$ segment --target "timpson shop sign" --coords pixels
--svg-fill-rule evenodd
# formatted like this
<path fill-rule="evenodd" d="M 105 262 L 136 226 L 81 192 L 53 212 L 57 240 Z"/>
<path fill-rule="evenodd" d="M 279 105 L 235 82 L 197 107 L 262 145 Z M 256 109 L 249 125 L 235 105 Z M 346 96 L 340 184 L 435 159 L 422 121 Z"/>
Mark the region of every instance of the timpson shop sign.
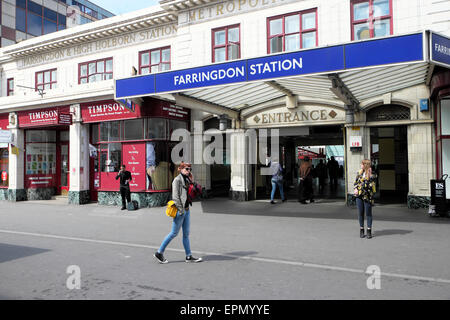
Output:
<path fill-rule="evenodd" d="M 176 35 L 177 33 L 177 25 L 172 24 L 155 28 L 129 33 L 114 37 L 85 43 L 77 46 L 73 46 L 65 49 L 60 49 L 36 55 L 28 56 L 19 60 L 19 68 L 23 68 L 36 65 L 53 62 L 99 52 L 124 47 L 136 44 L 164 38 Z"/>
<path fill-rule="evenodd" d="M 272 109 L 269 111 L 262 112 L 251 116 L 246 119 L 246 127 L 268 127 L 285 126 L 302 124 L 307 125 L 318 123 L 337 122 L 345 122 L 345 111 L 341 109 L 316 106 L 303 106 L 291 110 L 284 107 L 276 109 Z"/>

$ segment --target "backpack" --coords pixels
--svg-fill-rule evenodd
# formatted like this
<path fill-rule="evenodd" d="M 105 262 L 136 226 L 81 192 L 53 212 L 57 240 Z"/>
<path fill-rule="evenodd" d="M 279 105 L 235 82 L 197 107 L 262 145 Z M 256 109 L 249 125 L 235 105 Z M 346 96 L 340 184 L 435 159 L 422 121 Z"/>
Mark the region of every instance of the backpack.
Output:
<path fill-rule="evenodd" d="M 134 211 L 138 209 L 139 208 L 139 204 L 136 200 L 132 200 L 134 201 L 129 202 L 127 208 L 128 211 Z"/>
<path fill-rule="evenodd" d="M 191 201 L 195 200 L 198 197 L 202 195 L 202 189 L 201 185 L 194 182 L 189 185 L 188 191 L 188 195 Z"/>

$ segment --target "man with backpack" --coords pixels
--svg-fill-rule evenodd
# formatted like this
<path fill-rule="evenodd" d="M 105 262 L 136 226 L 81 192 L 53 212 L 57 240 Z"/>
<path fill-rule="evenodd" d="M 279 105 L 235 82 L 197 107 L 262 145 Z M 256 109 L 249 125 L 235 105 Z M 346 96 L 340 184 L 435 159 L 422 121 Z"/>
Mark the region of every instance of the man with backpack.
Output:
<path fill-rule="evenodd" d="M 131 173 L 128 171 L 126 171 L 126 167 L 125 165 L 121 165 L 120 170 L 117 176 L 116 175 L 116 180 L 120 179 L 120 192 L 122 200 L 122 206 L 121 210 L 123 210 L 127 209 L 127 202 L 131 203 L 130 187 L 129 184 L 132 179 Z"/>

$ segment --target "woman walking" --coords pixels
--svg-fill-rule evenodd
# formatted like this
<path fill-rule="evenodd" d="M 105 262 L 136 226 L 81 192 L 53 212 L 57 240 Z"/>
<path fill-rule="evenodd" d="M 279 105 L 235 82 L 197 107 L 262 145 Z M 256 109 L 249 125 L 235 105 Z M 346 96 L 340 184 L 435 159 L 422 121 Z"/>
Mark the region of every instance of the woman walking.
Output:
<path fill-rule="evenodd" d="M 354 185 L 354 195 L 356 198 L 356 203 L 358 211 L 359 222 L 360 226 L 360 237 L 363 238 L 365 237 L 364 230 L 364 214 L 367 218 L 367 237 L 368 239 L 372 238 L 372 208 L 374 201 L 373 197 L 376 190 L 376 175 L 372 173 L 370 160 L 364 159 L 361 164 L 361 169 L 358 173 Z"/>
<path fill-rule="evenodd" d="M 173 180 L 172 187 L 172 199 L 175 203 L 178 212 L 173 220 L 171 232 L 166 236 L 157 252 L 155 252 L 154 256 L 158 261 L 160 263 L 164 264 L 169 262 L 164 258 L 163 254 L 167 246 L 178 234 L 180 229 L 183 228 L 183 244 L 186 255 L 185 262 L 199 262 L 203 259 L 193 257 L 190 248 L 189 234 L 190 228 L 190 213 L 189 206 L 193 205 L 188 193 L 189 187 L 193 180 L 191 164 L 182 162 L 178 169 L 179 175 Z"/>

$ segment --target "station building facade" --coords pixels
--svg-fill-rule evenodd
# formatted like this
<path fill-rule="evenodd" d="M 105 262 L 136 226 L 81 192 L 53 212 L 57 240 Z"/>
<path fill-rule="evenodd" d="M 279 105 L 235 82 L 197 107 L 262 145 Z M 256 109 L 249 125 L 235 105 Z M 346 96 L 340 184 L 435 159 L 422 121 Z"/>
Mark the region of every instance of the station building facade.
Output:
<path fill-rule="evenodd" d="M 431 29 L 445 38 L 450 35 L 449 2 L 430 3 L 403 0 L 331 1 L 251 0 L 215 1 L 164 0 L 157 6 L 24 41 L 0 50 L 1 81 L 0 114 L 0 130 L 10 132 L 10 142 L 0 144 L 1 170 L 0 199 L 15 201 L 50 198 L 56 194 L 67 195 L 69 204 L 81 204 L 96 200 L 101 204 L 120 204 L 116 175 L 120 164 L 124 162 L 135 177 L 131 186 L 132 198 L 138 200 L 141 207 L 163 205 L 171 195 L 171 182 L 177 171 L 177 165 L 171 161 L 170 155 L 177 142 L 169 140 L 173 130 L 200 128 L 192 133 L 194 139 L 209 129 L 220 131 L 220 123 L 237 138 L 226 142 L 229 163 L 218 165 L 194 164 L 195 178 L 211 193 L 218 185 L 234 200 L 250 200 L 258 197 L 258 189 L 265 185 L 260 173 L 263 166 L 246 163 L 251 152 L 247 142 L 239 139 L 246 129 L 280 129 L 282 163 L 294 182 L 298 145 L 344 145 L 344 198 L 351 204 L 354 177 L 363 158 L 370 158 L 379 171 L 379 186 L 386 197 L 399 197 L 411 207 L 426 207 L 430 197 L 430 180 L 446 173 L 449 166 L 448 121 L 449 72 L 446 64 L 431 64 L 426 57 L 431 49 L 424 43 L 424 56 L 420 63 L 401 63 L 360 68 L 344 73 L 324 71 L 305 76 L 252 82 L 241 87 L 238 83 L 225 87 L 218 85 L 207 89 L 194 87 L 160 94 L 131 94 L 127 109 L 118 95 L 115 80 L 210 66 L 296 52 L 310 54 L 316 64 L 327 63 L 331 56 L 314 56 L 315 49 L 333 48 L 343 43 L 372 44 L 371 40 L 414 34 L 428 40 Z M 290 65 L 272 63 L 269 68 L 298 68 L 304 61 L 292 60 Z M 197 156 L 204 151 L 206 142 L 193 146 L 192 155 Z M 177 77 L 186 85 L 200 79 Z M 444 62 L 449 49 L 443 45 Z M 153 85 L 164 87 L 163 80 Z"/>

